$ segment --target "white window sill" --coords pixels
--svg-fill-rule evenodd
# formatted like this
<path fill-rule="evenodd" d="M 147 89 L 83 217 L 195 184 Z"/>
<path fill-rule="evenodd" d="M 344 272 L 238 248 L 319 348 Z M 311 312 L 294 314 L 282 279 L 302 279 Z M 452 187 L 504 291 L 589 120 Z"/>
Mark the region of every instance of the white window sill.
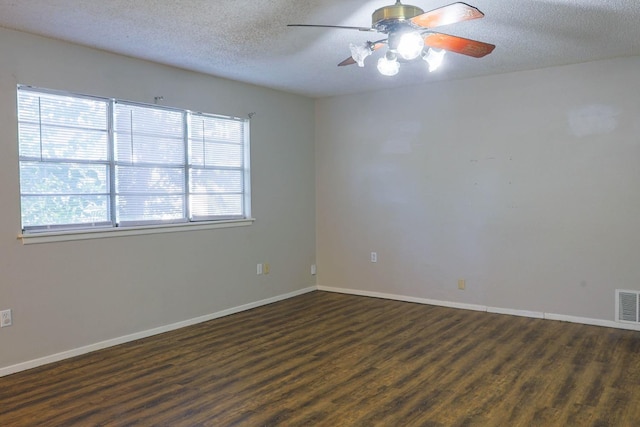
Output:
<path fill-rule="evenodd" d="M 219 228 L 225 228 L 247 226 L 251 225 L 255 220 L 253 217 L 248 219 L 219 221 L 215 221 L 195 223 L 186 223 L 162 225 L 143 226 L 120 228 L 109 228 L 89 230 L 67 230 L 63 231 L 22 234 L 18 235 L 18 239 L 24 244 L 34 244 L 79 240 L 109 238 L 138 235 L 178 232 L 184 232 L 204 230 Z"/>

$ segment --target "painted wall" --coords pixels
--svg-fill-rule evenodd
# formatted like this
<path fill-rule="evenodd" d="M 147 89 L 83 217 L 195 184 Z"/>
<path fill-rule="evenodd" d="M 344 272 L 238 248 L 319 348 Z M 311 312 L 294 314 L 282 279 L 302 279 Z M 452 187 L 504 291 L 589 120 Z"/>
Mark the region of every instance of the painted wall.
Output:
<path fill-rule="evenodd" d="M 314 278 L 308 273 L 315 256 L 314 142 L 314 103 L 311 99 L 171 68 L 0 28 L 0 201 L 0 309 L 12 308 L 14 325 L 0 330 L 0 368 L 65 351 L 299 290 L 314 285 Z M 164 105 L 207 112 L 240 116 L 256 112 L 251 122 L 252 204 L 255 223 L 247 227 L 30 245 L 23 246 L 17 239 L 20 229 L 19 187 L 16 112 L 16 87 L 17 83 L 95 95 L 152 103 L 155 96 L 164 96 Z M 256 276 L 256 263 L 270 262 L 270 275 Z"/>
<path fill-rule="evenodd" d="M 640 75 L 640 58 L 636 57 L 403 88 L 397 90 L 322 99 L 316 103 L 316 180 L 318 285 L 501 308 L 552 313 L 596 319 L 614 320 L 614 289 L 640 289 Z M 459 291 L 457 280 L 466 279 L 467 290 Z M 371 251 L 379 253 L 376 265 L 369 261 Z"/>

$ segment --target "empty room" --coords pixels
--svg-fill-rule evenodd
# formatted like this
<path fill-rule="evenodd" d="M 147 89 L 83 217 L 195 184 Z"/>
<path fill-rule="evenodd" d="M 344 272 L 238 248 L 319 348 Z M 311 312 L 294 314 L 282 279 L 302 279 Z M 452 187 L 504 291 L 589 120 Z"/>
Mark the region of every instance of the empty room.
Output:
<path fill-rule="evenodd" d="M 635 0 L 516 0 L 508 2 L 368 1 L 246 1 L 0 0 L 0 426 L 640 426 L 640 3 Z"/>

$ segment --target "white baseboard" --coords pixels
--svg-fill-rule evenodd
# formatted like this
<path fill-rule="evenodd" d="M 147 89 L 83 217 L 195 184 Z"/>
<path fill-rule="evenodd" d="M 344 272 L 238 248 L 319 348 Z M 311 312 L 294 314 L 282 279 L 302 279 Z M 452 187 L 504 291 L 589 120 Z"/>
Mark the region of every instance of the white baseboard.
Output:
<path fill-rule="evenodd" d="M 628 323 L 624 323 L 601 319 L 586 318 L 582 317 L 550 313 L 545 313 L 545 319 L 550 320 L 563 321 L 567 322 L 584 324 L 588 325 L 605 327 L 629 330 L 640 331 L 640 325 Z"/>
<path fill-rule="evenodd" d="M 477 311 L 485 311 L 488 309 L 485 306 L 472 304 L 461 303 L 429 299 L 407 296 L 384 293 L 333 287 L 317 286 L 318 290 L 332 292 L 364 296 L 401 301 L 440 306 Z"/>
<path fill-rule="evenodd" d="M 517 316 L 544 319 L 546 315 L 542 312 L 530 311 L 511 309 L 495 307 L 487 307 L 486 311 L 490 313 L 512 315 Z"/>
<path fill-rule="evenodd" d="M 88 345 L 32 360 L 0 368 L 0 377 L 77 356 L 98 350 L 170 331 L 204 322 L 262 306 L 290 298 L 310 292 L 315 291 L 316 287 L 312 286 L 284 294 L 205 315 L 179 322 L 119 337 Z"/>
<path fill-rule="evenodd" d="M 540 312 L 505 308 L 491 307 L 482 305 L 459 303 L 406 296 L 384 293 L 352 289 L 321 286 L 317 286 L 317 290 L 332 292 L 363 296 L 418 303 L 439 306 L 477 311 L 485 311 L 489 313 L 501 314 L 567 322 L 620 329 L 640 331 L 640 325 L 635 324 L 623 323 L 601 319 L 588 318 L 582 317 Z"/>

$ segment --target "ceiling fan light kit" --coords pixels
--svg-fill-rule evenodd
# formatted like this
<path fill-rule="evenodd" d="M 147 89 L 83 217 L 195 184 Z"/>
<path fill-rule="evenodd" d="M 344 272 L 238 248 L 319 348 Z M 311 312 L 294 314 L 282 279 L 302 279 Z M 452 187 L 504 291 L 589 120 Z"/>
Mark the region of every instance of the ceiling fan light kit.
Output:
<path fill-rule="evenodd" d="M 439 68 L 443 61 L 444 55 L 445 57 L 446 51 L 444 50 L 437 50 L 430 47 L 427 52 L 423 52 L 422 56 L 424 60 L 428 64 L 429 72 L 432 72 Z"/>
<path fill-rule="evenodd" d="M 424 41 L 419 32 L 415 31 L 411 31 L 402 34 L 398 43 L 396 50 L 399 55 L 406 60 L 412 60 L 417 58 L 423 52 L 424 46 Z"/>
<path fill-rule="evenodd" d="M 362 45 L 354 45 L 352 42 L 350 45 L 350 50 L 352 54 L 352 57 L 355 61 L 359 67 L 364 67 L 364 60 L 373 53 L 373 44 L 370 42 L 366 42 Z"/>
<path fill-rule="evenodd" d="M 396 75 L 399 71 L 400 66 L 397 60 L 397 56 L 392 52 L 388 50 L 384 57 L 378 59 L 377 66 L 378 71 L 383 75 L 388 76 L 392 76 Z"/>
<path fill-rule="evenodd" d="M 433 72 L 440 66 L 447 51 L 477 58 L 485 56 L 492 52 L 496 46 L 491 44 L 432 31 L 432 28 L 474 19 L 482 18 L 484 14 L 474 7 L 462 2 L 454 3 L 425 13 L 422 9 L 416 6 L 406 5 L 397 0 L 395 4 L 377 9 L 372 15 L 372 27 L 364 27 L 302 24 L 288 24 L 292 26 L 333 28 L 377 32 L 388 35 L 386 39 L 366 42 L 360 45 L 350 44 L 351 56 L 337 65 L 342 66 L 356 64 L 363 68 L 365 59 L 379 49 L 387 45 L 387 51 L 377 62 L 377 69 L 382 75 L 391 76 L 398 74 L 400 67 L 400 61 L 406 62 L 421 58 L 428 64 L 429 72 Z"/>

